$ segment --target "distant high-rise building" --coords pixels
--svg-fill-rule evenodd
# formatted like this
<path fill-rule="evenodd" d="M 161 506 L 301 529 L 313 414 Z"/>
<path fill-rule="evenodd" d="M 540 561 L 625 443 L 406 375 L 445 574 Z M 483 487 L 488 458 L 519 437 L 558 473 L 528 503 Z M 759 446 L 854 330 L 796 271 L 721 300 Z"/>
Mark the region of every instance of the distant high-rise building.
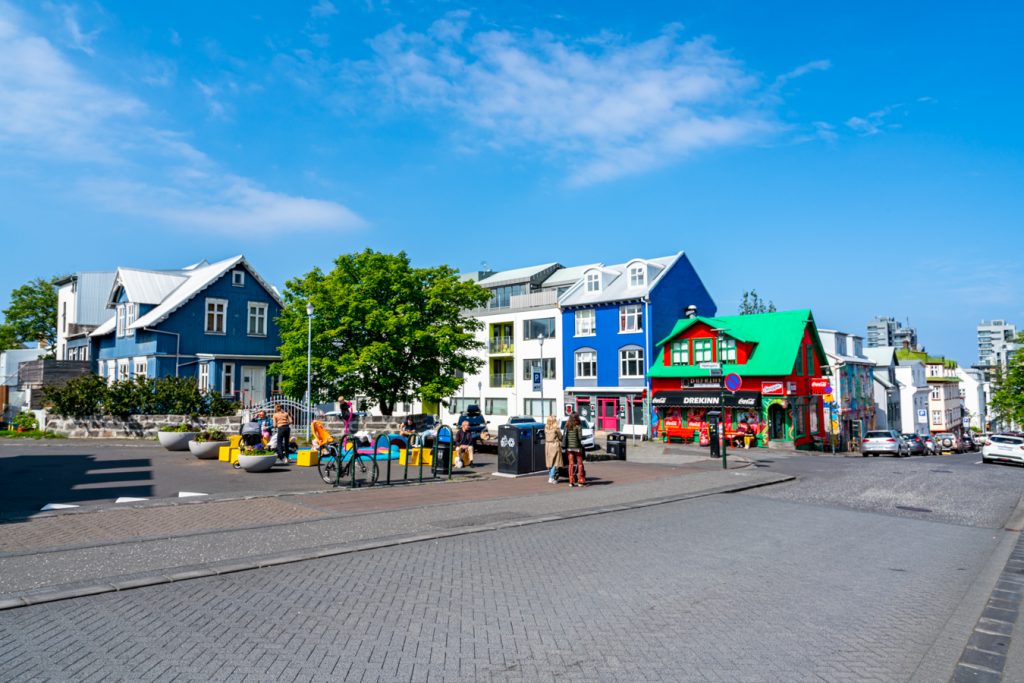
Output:
<path fill-rule="evenodd" d="M 893 346 L 899 348 L 909 347 L 916 350 L 918 341 L 916 329 L 908 327 L 903 327 L 901 323 L 892 317 L 877 316 L 868 322 L 866 342 L 867 347 L 872 348 Z"/>
<path fill-rule="evenodd" d="M 993 367 L 998 366 L 1005 367 L 1011 355 L 1017 348 L 1016 339 L 1017 333 L 1015 325 L 1000 319 L 999 320 L 983 321 L 977 326 L 978 352 L 979 366 Z"/>

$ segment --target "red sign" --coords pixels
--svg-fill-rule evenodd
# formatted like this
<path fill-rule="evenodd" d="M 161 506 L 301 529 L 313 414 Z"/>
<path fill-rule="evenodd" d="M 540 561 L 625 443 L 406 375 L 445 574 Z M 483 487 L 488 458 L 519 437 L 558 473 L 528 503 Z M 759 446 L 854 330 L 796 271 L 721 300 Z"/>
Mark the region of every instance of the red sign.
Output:
<path fill-rule="evenodd" d="M 785 395 L 785 383 L 780 381 L 781 382 L 761 382 L 761 393 L 764 395 Z"/>
<path fill-rule="evenodd" d="M 827 378 L 813 378 L 810 380 L 811 392 L 814 395 L 822 395 L 826 393 L 829 385 L 829 382 Z"/>

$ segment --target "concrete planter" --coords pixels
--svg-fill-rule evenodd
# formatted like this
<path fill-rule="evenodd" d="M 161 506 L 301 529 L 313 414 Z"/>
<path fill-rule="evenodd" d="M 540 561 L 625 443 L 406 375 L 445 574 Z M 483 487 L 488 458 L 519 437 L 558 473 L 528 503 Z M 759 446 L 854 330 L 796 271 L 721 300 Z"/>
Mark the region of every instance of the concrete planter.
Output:
<path fill-rule="evenodd" d="M 189 442 L 195 439 L 199 432 L 158 432 L 158 439 L 161 446 L 171 451 L 182 451 L 189 450 Z"/>
<path fill-rule="evenodd" d="M 188 442 L 188 448 L 193 455 L 198 459 L 217 459 L 219 454 L 219 448 L 222 446 L 230 446 L 230 441 L 218 441 L 200 442 L 193 440 Z"/>
<path fill-rule="evenodd" d="M 261 472 L 269 470 L 275 463 L 277 459 L 275 455 L 238 455 L 238 465 L 248 472 Z"/>

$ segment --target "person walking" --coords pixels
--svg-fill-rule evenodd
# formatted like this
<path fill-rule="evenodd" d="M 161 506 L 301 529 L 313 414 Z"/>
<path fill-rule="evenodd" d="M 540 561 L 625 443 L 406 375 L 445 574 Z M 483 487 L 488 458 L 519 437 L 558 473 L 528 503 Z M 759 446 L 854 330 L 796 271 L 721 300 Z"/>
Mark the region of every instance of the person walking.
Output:
<path fill-rule="evenodd" d="M 555 415 L 550 415 L 546 418 L 545 427 L 545 454 L 546 464 L 549 469 L 549 484 L 557 484 L 558 474 L 558 468 L 565 466 L 561 445 L 562 436 Z"/>
<path fill-rule="evenodd" d="M 582 487 L 586 485 L 586 478 L 583 460 L 582 428 L 578 414 L 574 411 L 570 415 L 567 421 L 563 437 L 563 441 L 568 459 L 569 487 Z"/>
<path fill-rule="evenodd" d="M 275 406 L 275 411 L 272 418 L 277 437 L 276 448 L 277 460 L 287 463 L 290 441 L 290 426 L 292 422 L 291 415 L 283 409 L 282 405 L 279 404 Z"/>

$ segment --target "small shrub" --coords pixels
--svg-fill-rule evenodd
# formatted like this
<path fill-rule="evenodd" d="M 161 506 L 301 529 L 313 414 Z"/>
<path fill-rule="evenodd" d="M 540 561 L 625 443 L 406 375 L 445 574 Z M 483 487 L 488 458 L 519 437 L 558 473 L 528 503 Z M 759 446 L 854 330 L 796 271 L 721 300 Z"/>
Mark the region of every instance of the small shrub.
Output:
<path fill-rule="evenodd" d="M 144 377 L 135 377 L 115 382 L 109 386 L 102 402 L 102 407 L 105 413 L 121 417 L 125 417 L 135 414 L 149 414 L 155 405 L 154 381 Z"/>
<path fill-rule="evenodd" d="M 81 418 L 100 414 L 102 404 L 105 399 L 108 389 L 106 381 L 97 375 L 91 374 L 69 380 L 65 385 L 47 387 L 43 389 L 45 401 L 55 414 L 64 417 Z"/>
<path fill-rule="evenodd" d="M 159 428 L 159 432 L 182 433 L 196 431 L 194 427 L 186 422 L 178 425 L 166 425 Z"/>
<path fill-rule="evenodd" d="M 177 377 L 164 377 L 154 381 L 154 412 L 164 414 L 192 415 L 204 412 L 205 404 L 205 398 L 199 390 L 195 378 Z"/>
<path fill-rule="evenodd" d="M 12 423 L 19 431 L 32 431 L 38 429 L 38 423 L 34 414 L 26 411 L 20 413 L 13 418 Z"/>
<path fill-rule="evenodd" d="M 228 441 L 227 435 L 223 432 L 218 430 L 204 430 L 196 436 L 195 441 L 200 442 L 209 442 Z"/>
<path fill-rule="evenodd" d="M 211 392 L 207 397 L 207 402 L 206 413 L 211 416 L 222 417 L 234 416 L 238 411 L 238 403 L 224 398 L 218 392 Z"/>

